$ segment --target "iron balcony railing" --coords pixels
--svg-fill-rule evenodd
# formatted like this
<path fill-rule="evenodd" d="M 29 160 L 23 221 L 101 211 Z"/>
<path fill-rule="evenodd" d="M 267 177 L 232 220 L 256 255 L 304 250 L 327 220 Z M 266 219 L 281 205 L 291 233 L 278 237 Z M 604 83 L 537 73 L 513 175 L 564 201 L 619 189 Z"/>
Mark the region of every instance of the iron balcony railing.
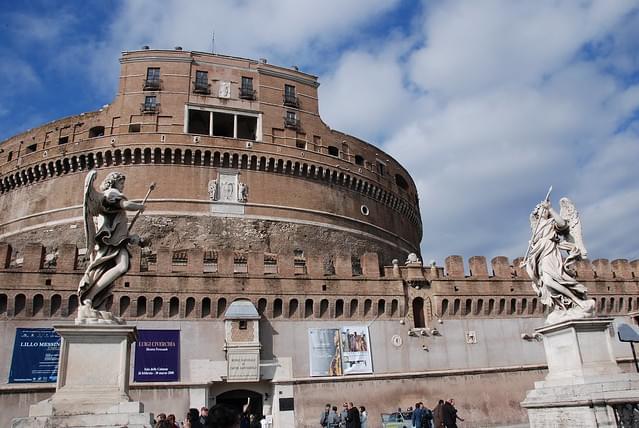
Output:
<path fill-rule="evenodd" d="M 141 113 L 146 114 L 151 114 L 158 113 L 160 108 L 160 103 L 142 103 L 140 109 Z"/>
<path fill-rule="evenodd" d="M 250 87 L 240 87 L 240 98 L 242 99 L 255 100 L 256 98 L 256 91 Z"/>
<path fill-rule="evenodd" d="M 194 82 L 193 80 L 193 92 L 195 93 L 202 94 L 206 94 L 206 95 L 210 94 L 210 89 L 211 85 L 208 82 L 195 80 Z"/>
<path fill-rule="evenodd" d="M 299 108 L 299 100 L 297 96 L 289 94 L 284 94 L 283 104 L 286 106 L 297 108 Z"/>
<path fill-rule="evenodd" d="M 144 81 L 143 90 L 151 90 L 156 91 L 161 89 L 161 79 L 157 78 L 152 78 L 150 79 L 145 79 Z"/>
<path fill-rule="evenodd" d="M 284 124 L 286 128 L 297 129 L 299 129 L 300 125 L 300 123 L 299 119 L 295 118 L 285 117 L 284 120 Z"/>

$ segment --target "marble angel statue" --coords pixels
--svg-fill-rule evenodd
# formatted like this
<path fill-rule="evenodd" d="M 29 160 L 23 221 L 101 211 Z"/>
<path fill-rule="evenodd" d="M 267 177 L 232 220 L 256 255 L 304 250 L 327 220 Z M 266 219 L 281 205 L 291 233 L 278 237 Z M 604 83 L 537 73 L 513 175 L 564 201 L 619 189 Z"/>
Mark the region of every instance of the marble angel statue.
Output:
<path fill-rule="evenodd" d="M 137 211 L 137 215 L 144 211 L 144 205 L 153 185 L 142 203 L 129 202 L 123 193 L 126 176 L 118 172 L 109 173 L 100 186 L 100 192 L 93 187 L 97 172 L 92 169 L 85 178 L 83 209 L 87 254 L 90 258 L 87 268 L 79 283 L 78 292 L 80 303 L 76 324 L 89 323 L 101 323 L 122 324 L 123 320 L 106 311 L 98 310 L 109 295 L 115 281 L 129 271 L 130 254 L 127 248 L 128 244 L 139 245 L 143 242 L 139 236 L 129 234 L 130 228 L 127 223 L 126 211 Z M 94 217 L 98 218 L 96 231 Z"/>
<path fill-rule="evenodd" d="M 533 233 L 526 256 L 523 263 L 529 276 L 532 280 L 532 286 L 542 303 L 550 307 L 551 311 L 546 320 L 547 324 L 558 322 L 570 319 L 576 319 L 594 316 L 595 302 L 587 297 L 587 288 L 577 280 L 572 266 L 577 261 L 586 257 L 587 253 L 583 243 L 579 214 L 571 200 L 563 197 L 560 202 L 561 209 L 559 214 L 554 210 L 548 198 L 537 205 L 530 216 L 530 225 Z"/>

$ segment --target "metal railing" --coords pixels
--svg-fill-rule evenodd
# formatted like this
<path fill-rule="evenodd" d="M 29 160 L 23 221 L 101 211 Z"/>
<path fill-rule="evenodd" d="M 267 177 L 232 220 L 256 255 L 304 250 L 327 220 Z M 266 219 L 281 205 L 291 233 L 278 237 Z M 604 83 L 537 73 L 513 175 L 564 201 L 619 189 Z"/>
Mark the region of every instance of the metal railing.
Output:
<path fill-rule="evenodd" d="M 300 123 L 299 119 L 295 118 L 291 118 L 285 117 L 284 120 L 284 124 L 286 128 L 299 129 L 300 125 Z"/>
<path fill-rule="evenodd" d="M 141 103 L 140 109 L 141 113 L 146 114 L 151 114 L 158 113 L 160 108 L 160 103 Z"/>
<path fill-rule="evenodd" d="M 240 91 L 239 95 L 241 99 L 255 100 L 256 98 L 256 91 L 250 87 L 240 87 Z"/>
<path fill-rule="evenodd" d="M 299 108 L 299 98 L 295 95 L 289 94 L 285 94 L 283 100 L 283 104 L 290 107 Z"/>
<path fill-rule="evenodd" d="M 143 90 L 160 90 L 161 88 L 161 79 L 157 78 L 154 78 L 150 79 L 145 79 L 144 81 Z"/>
<path fill-rule="evenodd" d="M 193 80 L 193 92 L 195 93 L 202 94 L 206 94 L 206 95 L 210 94 L 210 89 L 211 85 L 208 83 L 203 81 L 199 81 L 195 80 L 194 82 Z"/>

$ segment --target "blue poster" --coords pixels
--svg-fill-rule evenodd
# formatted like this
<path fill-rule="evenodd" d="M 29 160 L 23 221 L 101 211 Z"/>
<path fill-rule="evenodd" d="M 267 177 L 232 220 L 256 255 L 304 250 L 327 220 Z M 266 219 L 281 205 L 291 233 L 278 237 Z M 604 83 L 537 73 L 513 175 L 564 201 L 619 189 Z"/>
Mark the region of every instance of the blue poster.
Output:
<path fill-rule="evenodd" d="M 138 339 L 135 350 L 134 381 L 139 382 L 156 382 L 179 381 L 179 348 L 180 330 L 138 330 Z"/>
<path fill-rule="evenodd" d="M 33 383 L 56 382 L 61 338 L 52 328 L 17 328 L 15 338 L 13 352 L 12 363 L 9 375 L 9 383 Z"/>

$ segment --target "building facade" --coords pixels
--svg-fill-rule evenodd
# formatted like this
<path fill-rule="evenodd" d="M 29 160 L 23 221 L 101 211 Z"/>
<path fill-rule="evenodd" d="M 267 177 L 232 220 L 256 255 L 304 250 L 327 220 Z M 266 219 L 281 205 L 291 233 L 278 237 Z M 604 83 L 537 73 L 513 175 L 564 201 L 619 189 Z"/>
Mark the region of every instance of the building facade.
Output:
<path fill-rule="evenodd" d="M 178 380 L 131 383 L 131 398 L 145 402 L 147 412 L 175 413 L 180 420 L 187 408 L 224 402 L 235 406 L 250 398 L 255 414 L 271 415 L 276 427 L 316 426 L 324 404 L 350 401 L 367 406 L 373 427 L 381 425 L 381 414 L 422 401 L 432 408 L 437 399 L 454 397 L 468 425 L 523 425 L 527 415 L 518 405 L 535 381 L 544 377 L 545 361 L 543 347 L 531 333 L 543 323 L 544 311 L 517 260 L 470 258 L 465 266 L 461 256 L 447 257 L 444 266 L 425 266 L 409 253 L 419 253 L 422 230 L 416 187 L 408 172 L 390 156 L 372 145 L 329 128 L 319 117 L 316 77 L 298 71 L 252 60 L 195 52 L 146 49 L 122 53 L 119 88 L 114 102 L 98 111 L 58 120 L 6 140 L 0 147 L 0 326 L 0 425 L 7 426 L 11 418 L 28 414 L 28 406 L 52 394 L 53 383 L 9 383 L 16 329 L 49 328 L 55 323 L 72 322 L 78 305 L 76 290 L 86 264 L 82 219 L 82 186 L 88 169 L 97 169 L 99 181 L 115 169 L 127 175 L 126 196 L 142 199 L 152 181 L 157 185 L 134 229 L 150 243 L 143 249 L 132 247 L 131 271 L 117 283 L 107 307 L 144 331 L 169 330 L 179 332 Z M 622 318 L 639 309 L 638 285 L 639 261 L 597 260 L 578 264 L 578 274 L 597 301 L 599 313 Z M 341 362 L 321 368 L 326 342 L 314 342 L 313 335 L 340 331 Z M 630 350 L 620 342 L 616 351 L 622 362 L 629 362 Z"/>

